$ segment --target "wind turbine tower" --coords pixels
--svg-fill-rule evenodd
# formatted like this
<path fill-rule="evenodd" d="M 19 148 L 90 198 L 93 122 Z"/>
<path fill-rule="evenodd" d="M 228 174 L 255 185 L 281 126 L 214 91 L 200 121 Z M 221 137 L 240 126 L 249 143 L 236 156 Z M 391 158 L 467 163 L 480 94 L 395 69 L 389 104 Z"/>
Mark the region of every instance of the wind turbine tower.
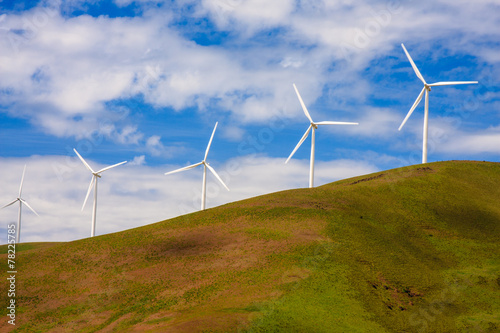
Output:
<path fill-rule="evenodd" d="M 306 139 L 311 131 L 312 130 L 311 146 L 310 165 L 309 184 L 309 188 L 314 187 L 314 173 L 315 151 L 315 132 L 319 125 L 358 125 L 358 123 L 348 122 L 326 121 L 318 122 L 314 122 L 309 113 L 305 105 L 295 84 L 293 84 L 296 93 L 303 110 L 306 116 L 310 122 L 310 125 L 301 139 L 286 161 L 285 164 L 290 160 L 297 150 Z"/>
<path fill-rule="evenodd" d="M 403 43 L 401 45 L 407 57 L 411 64 L 416 75 L 422 82 L 424 86 L 410 110 L 400 126 L 398 130 L 400 131 L 403 127 L 417 106 L 418 106 L 422 99 L 425 92 L 425 106 L 424 113 L 423 136 L 423 142 L 422 163 L 427 163 L 427 159 L 428 151 L 427 147 L 428 145 L 428 130 L 429 108 L 429 95 L 431 88 L 437 86 L 456 85 L 473 84 L 477 84 L 479 81 L 461 81 L 439 82 L 428 84 L 425 80 L 415 64 L 409 53 Z"/>
<path fill-rule="evenodd" d="M 124 161 L 111 166 L 106 167 L 96 172 L 89 165 L 77 151 L 76 149 L 73 149 L 76 154 L 85 166 L 92 174 L 91 181 L 81 210 L 83 211 L 84 208 L 93 186 L 94 188 L 94 198 L 92 218 L 91 231 L 91 237 L 95 236 L 96 217 L 97 205 L 97 184 L 98 178 L 101 178 L 101 173 L 105 171 L 115 167 L 123 164 L 128 161 Z"/>
<path fill-rule="evenodd" d="M 206 187 L 207 167 L 211 172 L 226 189 L 228 192 L 229 189 L 216 172 L 214 168 L 210 166 L 207 160 L 208 154 L 218 123 L 217 121 L 214 128 L 205 153 L 204 158 L 201 162 L 181 168 L 165 173 L 167 175 L 191 169 L 196 167 L 202 165 L 204 166 L 203 171 L 202 191 L 201 202 L 201 210 L 205 210 L 206 196 Z"/>
<path fill-rule="evenodd" d="M 16 234 L 16 244 L 20 242 L 21 222 L 22 205 L 25 204 L 35 215 L 39 216 L 35 210 L 21 197 L 22 193 L 22 190 L 24 179 L 26 169 L 26 165 L 25 164 L 21 180 L 18 197 L 14 200 L 1 208 L 0 209 L 10 206 L 16 203 L 17 202 L 19 202 L 19 206 L 18 219 Z"/>

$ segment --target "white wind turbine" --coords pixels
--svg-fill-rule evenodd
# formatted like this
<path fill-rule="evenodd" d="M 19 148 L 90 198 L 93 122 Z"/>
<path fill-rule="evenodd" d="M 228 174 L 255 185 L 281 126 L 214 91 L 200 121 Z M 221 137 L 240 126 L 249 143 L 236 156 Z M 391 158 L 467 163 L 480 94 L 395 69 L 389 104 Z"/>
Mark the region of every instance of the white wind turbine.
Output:
<path fill-rule="evenodd" d="M 423 144 L 422 163 L 427 163 L 427 154 L 428 132 L 428 125 L 429 103 L 429 92 L 431 91 L 431 87 L 437 86 L 454 85 L 473 84 L 477 84 L 479 81 L 461 81 L 439 82 L 431 84 L 427 84 L 427 83 L 418 69 L 415 64 L 410 55 L 402 43 L 401 45 L 415 72 L 418 78 L 423 82 L 424 86 L 421 92 L 414 103 L 407 115 L 400 126 L 398 130 L 400 131 L 422 99 L 425 91 L 425 104 L 423 132 Z"/>
<path fill-rule="evenodd" d="M 81 210 L 83 210 L 87 201 L 94 184 L 94 197 L 93 210 L 91 230 L 91 237 L 95 236 L 96 215 L 97 205 L 97 184 L 98 178 L 102 178 L 101 177 L 100 173 L 115 167 L 123 164 L 128 161 L 124 161 L 111 166 L 106 167 L 96 172 L 89 165 L 77 151 L 76 149 L 73 149 L 82 162 L 92 174 L 92 178 Z"/>
<path fill-rule="evenodd" d="M 303 101 L 295 84 L 293 86 L 297 95 L 303 110 L 306 116 L 310 120 L 310 125 L 301 139 L 284 164 L 288 163 L 288 162 L 297 150 L 306 139 L 312 129 L 311 149 L 310 164 L 309 188 L 313 188 L 314 178 L 314 167 L 315 145 L 315 131 L 318 127 L 318 125 L 358 125 L 358 123 L 348 122 L 338 122 L 330 121 L 314 122 L 311 117 Z"/>
<path fill-rule="evenodd" d="M 20 185 L 18 197 L 14 200 L 1 208 L 0 209 L 10 206 L 16 203 L 17 202 L 19 202 L 19 206 L 18 219 L 16 234 L 16 243 L 19 243 L 20 239 L 21 222 L 21 218 L 22 204 L 24 203 L 32 212 L 38 216 L 39 216 L 36 212 L 25 200 L 21 198 L 22 190 L 24 179 L 26 169 L 26 165 L 25 164 L 24 168 Z"/>
<path fill-rule="evenodd" d="M 206 160 L 207 158 L 212 141 L 218 124 L 218 121 L 216 123 L 206 150 L 204 158 L 201 162 L 191 165 L 165 173 L 167 175 L 187 170 L 194 168 L 200 165 L 204 165 L 203 176 L 202 189 L 201 206 L 201 210 L 205 210 L 206 194 L 206 181 L 207 167 L 224 187 L 229 191 L 229 189 L 216 172 L 209 164 Z"/>

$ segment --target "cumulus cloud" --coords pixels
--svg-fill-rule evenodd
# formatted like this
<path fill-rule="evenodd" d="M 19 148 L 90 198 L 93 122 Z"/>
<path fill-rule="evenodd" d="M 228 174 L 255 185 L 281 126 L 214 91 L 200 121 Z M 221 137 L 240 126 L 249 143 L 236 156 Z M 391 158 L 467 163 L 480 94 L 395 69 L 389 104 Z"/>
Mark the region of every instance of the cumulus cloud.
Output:
<path fill-rule="evenodd" d="M 126 126 L 118 133 L 117 137 L 117 141 L 120 143 L 134 144 L 138 144 L 140 139 L 142 139 L 143 135 L 143 134 L 138 132 L 136 127 L 132 126 Z M 147 142 L 149 145 L 149 138 Z"/>
<path fill-rule="evenodd" d="M 201 2 L 185 1 L 151 10 L 147 1 L 137 2 L 145 10 L 140 17 L 120 17 L 62 16 L 57 6 L 38 6 L 26 11 L 2 14 L 2 25 L 5 29 L 0 34 L 1 62 L 5 65 L 0 68 L 0 86 L 6 104 L 15 105 L 14 109 L 34 118 L 49 133 L 59 136 L 81 136 L 98 123 L 98 119 L 109 114 L 109 102 L 139 96 L 156 108 L 168 107 L 181 111 L 186 108 L 195 107 L 203 111 L 209 107 L 218 107 L 235 115 L 234 119 L 243 124 L 250 122 L 264 123 L 278 110 L 283 110 L 291 95 L 291 83 L 296 82 L 312 102 L 323 95 L 325 86 L 333 87 L 342 101 L 365 100 L 373 91 L 358 71 L 369 67 L 371 61 L 393 54 L 404 59 L 401 50 L 393 51 L 402 42 L 438 40 L 442 47 L 431 50 L 437 57 L 446 50 L 469 52 L 487 61 L 494 61 L 490 41 L 496 40 L 500 32 L 493 30 L 485 31 L 483 27 L 498 26 L 499 20 L 495 13 L 499 6 L 493 0 L 470 3 L 443 0 L 422 6 L 416 3 L 379 1 L 353 4 L 349 1 L 305 1 L 298 3 L 288 0 L 271 1 L 206 0 Z M 189 26 L 175 25 L 182 20 L 181 13 L 192 21 L 207 16 L 216 23 L 221 31 L 232 29 L 236 35 L 228 41 L 230 48 L 217 45 L 202 46 L 189 39 Z M 130 123 L 116 123 L 116 140 L 125 144 L 138 141 L 144 130 L 138 127 L 134 137 L 124 139 L 122 135 L 130 129 Z M 271 32 L 277 29 L 271 45 L 258 37 L 262 31 Z M 428 43 L 422 45 L 414 49 L 416 57 L 424 50 L 430 50 Z M 118 6 L 130 5 L 130 1 L 119 1 Z M 478 46 L 479 40 L 487 42 Z M 293 111 L 293 117 L 301 113 Z M 190 11 L 182 6 L 196 9 Z"/>
<path fill-rule="evenodd" d="M 149 154 L 153 155 L 154 156 L 158 156 L 163 153 L 165 152 L 165 147 L 161 142 L 161 137 L 157 135 L 156 135 L 149 137 L 146 142 L 146 148 Z"/>
<path fill-rule="evenodd" d="M 379 108 L 367 107 L 364 113 L 364 115 L 359 118 L 359 125 L 347 128 L 346 130 L 356 134 L 357 136 L 361 136 L 375 138 L 382 140 L 385 138 L 395 137 L 394 136 L 402 120 L 405 115 L 401 113 L 397 113 L 396 110 Z"/>
<path fill-rule="evenodd" d="M 467 132 L 463 130 L 457 129 L 442 137 L 442 139 L 436 146 L 436 150 L 447 154 L 468 153 L 466 154 L 478 155 L 486 153 L 491 154 L 500 154 L 500 126 L 492 127 L 485 129 L 480 132 Z"/>
<path fill-rule="evenodd" d="M 131 161 L 127 164 L 132 165 L 136 165 L 140 166 L 141 165 L 145 165 L 146 163 L 145 159 L 145 155 L 141 155 L 139 156 L 135 156 L 132 161 Z"/>
<path fill-rule="evenodd" d="M 221 29 L 230 29 L 236 27 L 240 30 L 243 25 L 246 29 L 245 34 L 251 34 L 263 28 L 271 28 L 275 26 L 285 24 L 289 18 L 291 13 L 295 8 L 295 2 L 291 0 L 277 0 L 273 1 L 259 0 L 205 0 L 200 2 L 199 9 L 203 14 L 208 13 Z"/>

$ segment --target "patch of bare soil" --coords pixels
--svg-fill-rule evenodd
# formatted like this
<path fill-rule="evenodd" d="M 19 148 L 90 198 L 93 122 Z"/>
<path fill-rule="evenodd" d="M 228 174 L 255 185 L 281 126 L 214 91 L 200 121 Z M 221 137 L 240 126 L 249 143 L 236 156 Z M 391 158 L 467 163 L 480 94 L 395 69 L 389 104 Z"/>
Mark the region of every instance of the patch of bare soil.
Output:
<path fill-rule="evenodd" d="M 375 292 L 379 295 L 387 309 L 392 310 L 404 311 L 413 306 L 417 298 L 422 296 L 422 294 L 410 287 L 398 288 L 393 284 L 389 282 L 379 273 L 377 280 L 373 282 L 369 282 L 376 291 Z"/>
<path fill-rule="evenodd" d="M 353 185 L 363 182 L 365 182 L 377 179 L 382 177 L 386 174 L 380 174 L 378 175 L 366 178 L 361 179 L 353 182 L 348 185 Z"/>
<path fill-rule="evenodd" d="M 26 321 L 35 320 L 29 313 L 60 310 L 77 306 L 76 310 L 51 332 L 71 332 L 101 325 L 114 316 L 115 312 L 106 309 L 115 307 L 122 308 L 128 306 L 119 302 L 127 302 L 126 288 L 135 285 L 148 289 L 154 299 L 151 303 L 170 304 L 165 308 L 159 308 L 155 313 L 126 313 L 100 331 L 103 332 L 121 330 L 120 325 L 128 325 L 126 321 L 139 320 L 137 324 L 124 330 L 130 332 L 197 332 L 205 330 L 217 330 L 226 331 L 246 324 L 253 313 L 245 309 L 257 302 L 263 302 L 282 295 L 277 288 L 280 284 L 294 282 L 307 278 L 310 273 L 305 270 L 291 269 L 294 264 L 278 256 L 294 249 L 299 246 L 325 240 L 322 234 L 325 222 L 302 219 L 284 221 L 271 218 L 254 220 L 245 216 L 238 216 L 226 223 L 160 230 L 151 234 L 151 238 L 143 244 L 134 244 L 117 254 L 115 249 L 106 247 L 95 254 L 82 251 L 61 257 L 60 267 L 73 267 L 72 262 L 78 263 L 77 267 L 90 267 L 84 271 L 62 269 L 57 272 L 46 270 L 45 274 L 52 276 L 55 281 L 49 286 L 39 285 L 28 286 L 20 293 L 35 294 L 39 297 L 36 304 L 26 305 Z M 26 267 L 26 279 L 38 276 L 37 271 L 30 276 L 30 269 Z M 260 233 L 264 236 L 258 238 L 252 233 Z M 83 306 L 82 310 L 78 310 L 79 305 Z"/>

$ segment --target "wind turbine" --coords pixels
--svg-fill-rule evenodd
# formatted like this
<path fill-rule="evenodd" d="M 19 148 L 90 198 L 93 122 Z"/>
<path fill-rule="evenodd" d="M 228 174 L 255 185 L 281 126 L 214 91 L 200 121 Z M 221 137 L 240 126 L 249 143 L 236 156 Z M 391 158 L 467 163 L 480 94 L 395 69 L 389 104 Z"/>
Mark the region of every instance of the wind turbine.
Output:
<path fill-rule="evenodd" d="M 479 81 L 461 81 L 439 82 L 431 84 L 427 84 L 427 83 L 418 69 L 415 64 L 410 55 L 402 43 L 401 45 L 415 72 L 418 78 L 423 82 L 424 86 L 422 90 L 408 113 L 406 117 L 403 121 L 398 130 L 400 131 L 407 121 L 415 109 L 419 104 L 425 92 L 425 111 L 424 115 L 423 136 L 423 144 L 422 163 L 427 163 L 427 154 L 428 132 L 428 124 L 429 102 L 429 93 L 432 87 L 439 86 L 454 85 L 473 84 L 477 84 Z"/>
<path fill-rule="evenodd" d="M 207 158 L 212 141 L 218 124 L 217 121 L 216 123 L 206 150 L 204 158 L 201 162 L 191 165 L 165 173 L 167 175 L 187 170 L 194 168 L 200 165 L 204 165 L 203 176 L 202 189 L 201 206 L 201 210 L 205 210 L 206 194 L 206 181 L 207 167 L 224 187 L 229 191 L 229 189 L 216 172 L 209 164 L 206 160 Z"/>
<path fill-rule="evenodd" d="M 83 210 L 87 201 L 94 184 L 94 197 L 93 210 L 91 230 L 91 237 L 95 236 L 96 215 L 97 203 L 97 180 L 101 177 L 100 173 L 115 167 L 123 164 L 128 161 L 125 161 L 106 167 L 96 172 L 89 165 L 77 151 L 76 149 L 73 149 L 82 162 L 92 174 L 92 178 L 81 210 Z"/>
<path fill-rule="evenodd" d="M 295 84 L 293 86 L 297 95 L 303 110 L 306 116 L 310 120 L 310 125 L 301 139 L 286 161 L 285 164 L 289 161 L 294 154 L 301 145 L 307 138 L 312 128 L 311 150 L 310 161 L 309 189 L 313 187 L 314 177 L 314 167 L 315 145 L 315 132 L 319 125 L 358 125 L 358 123 L 348 122 L 338 122 L 330 121 L 314 122 L 311 117 L 305 105 Z"/>
<path fill-rule="evenodd" d="M 0 209 L 10 206 L 17 202 L 19 202 L 19 207 L 18 220 L 16 234 L 16 243 L 19 243 L 20 239 L 21 222 L 21 218 L 22 204 L 24 203 L 32 212 L 38 216 L 39 216 L 36 212 L 25 200 L 21 198 L 23 183 L 26 169 L 26 165 L 25 164 L 24 168 L 20 185 L 18 197 L 14 200 L 1 208 Z"/>

